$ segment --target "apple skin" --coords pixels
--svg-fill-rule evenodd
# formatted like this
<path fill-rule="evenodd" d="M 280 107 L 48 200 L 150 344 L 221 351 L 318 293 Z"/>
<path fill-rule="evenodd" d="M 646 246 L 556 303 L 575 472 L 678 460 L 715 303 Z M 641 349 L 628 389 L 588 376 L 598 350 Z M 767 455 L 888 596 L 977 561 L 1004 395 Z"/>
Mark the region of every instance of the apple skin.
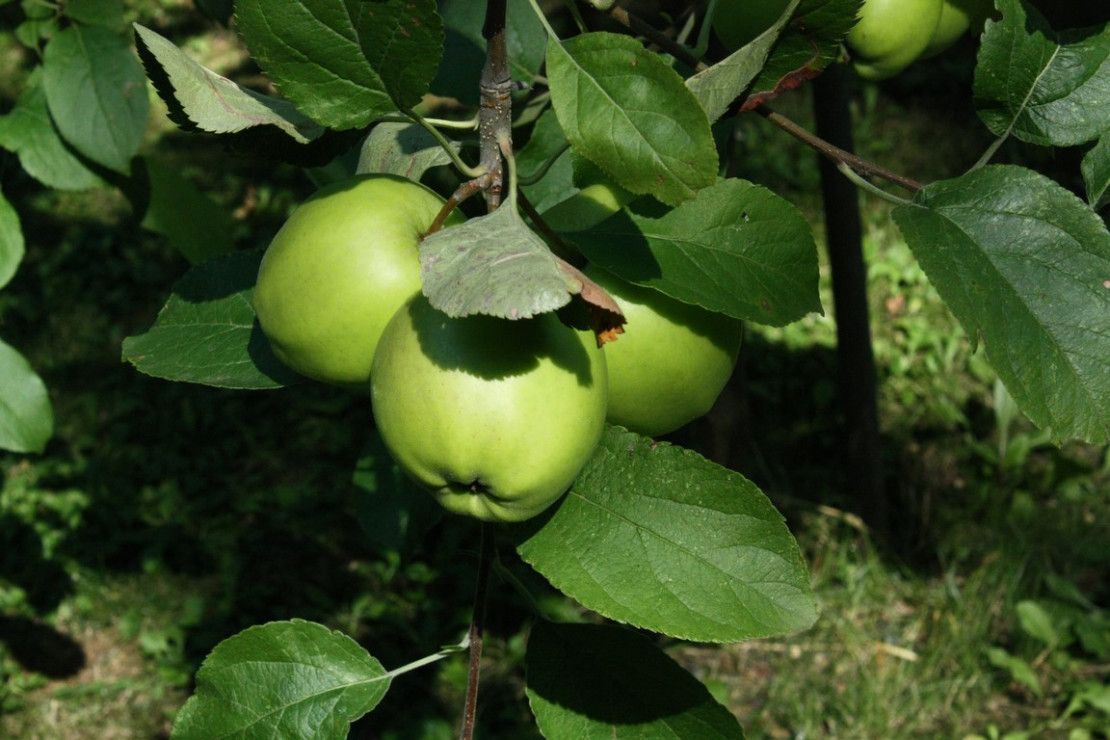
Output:
<path fill-rule="evenodd" d="M 424 186 L 396 175 L 375 174 L 356 176 L 324 187 L 298 207 L 277 233 L 261 261 L 253 302 L 259 322 L 277 357 L 289 367 L 310 378 L 355 389 L 365 389 L 379 335 L 398 308 L 421 288 L 418 244 L 445 202 L 440 196 Z M 456 223 L 463 218 L 455 210 L 447 223 Z"/>
<path fill-rule="evenodd" d="M 541 214 L 545 222 L 555 230 L 565 232 L 583 231 L 594 227 L 617 212 L 624 206 L 635 199 L 635 195 L 612 182 L 606 181 L 591 184 L 580 190 L 569 198 L 558 203 Z"/>
<path fill-rule="evenodd" d="M 939 0 L 866 0 L 860 11 L 858 23 L 848 32 L 845 42 L 852 53 L 854 70 L 865 79 L 876 81 L 893 77 L 919 58 L 926 48 L 940 20 L 943 2 Z"/>
<path fill-rule="evenodd" d="M 728 50 L 735 51 L 749 43 L 773 25 L 781 16 L 789 4 L 789 0 L 720 0 L 712 24 L 714 32 Z"/>
<path fill-rule="evenodd" d="M 371 373 L 371 394 L 374 419 L 385 445 L 400 467 L 449 511 L 487 521 L 516 522 L 536 516 L 565 493 L 597 445 L 604 427 L 608 384 L 605 357 L 592 332 L 571 328 L 550 312 L 529 319 L 511 320 L 481 315 L 453 318 L 435 309 L 419 294 L 398 310 L 381 337 Z"/>
<path fill-rule="evenodd" d="M 609 375 L 608 421 L 647 436 L 657 436 L 671 432 L 708 412 L 731 376 L 738 356 L 743 333 L 743 321 L 675 300 L 654 289 L 630 284 L 593 265 L 589 265 L 582 271 L 607 291 L 616 300 L 627 320 L 624 333 L 604 347 Z"/>
<path fill-rule="evenodd" d="M 920 58 L 924 59 L 937 55 L 949 48 L 970 29 L 980 30 L 994 9 L 993 0 L 943 0 L 941 16 L 934 32 Z"/>

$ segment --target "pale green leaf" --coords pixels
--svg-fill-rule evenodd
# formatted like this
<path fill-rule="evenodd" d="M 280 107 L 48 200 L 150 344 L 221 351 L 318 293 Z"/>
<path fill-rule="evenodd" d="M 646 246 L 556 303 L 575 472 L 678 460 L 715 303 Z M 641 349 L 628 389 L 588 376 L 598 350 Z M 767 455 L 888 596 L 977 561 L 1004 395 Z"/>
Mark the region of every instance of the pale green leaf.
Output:
<path fill-rule="evenodd" d="M 529 702 L 544 737 L 607 740 L 616 737 L 628 740 L 639 738 L 687 738 L 701 740 L 742 740 L 744 733 L 735 716 L 714 700 L 707 688 L 650 641 L 628 629 L 612 625 L 558 624 L 540 621 L 532 629 L 528 639 L 526 659 L 527 671 L 526 686 Z"/>
<path fill-rule="evenodd" d="M 930 280 L 971 337 L 982 339 L 990 362 L 1023 412 L 1036 424 L 1049 430 L 1056 441 L 1079 437 L 1095 444 L 1110 440 L 1110 278 L 1110 236 L 1104 223 L 1085 203 L 1045 176 L 1016 166 L 999 165 L 981 168 L 961 177 L 930 184 L 919 193 L 913 205 L 897 208 L 893 217 Z"/>
<path fill-rule="evenodd" d="M 216 645 L 196 674 L 197 691 L 186 704 L 175 722 L 171 737 L 175 740 L 253 740 L 257 738 L 313 738 L 319 740 L 340 740 L 347 737 L 350 723 L 375 708 L 389 688 L 391 678 L 378 661 L 348 636 L 316 623 L 295 619 L 252 627 Z"/>
<path fill-rule="evenodd" d="M 710 642 L 730 642 L 789 633 L 810 627 L 818 616 L 807 570 L 796 542 L 779 513 L 756 486 L 739 474 L 710 462 L 691 451 L 611 427 L 563 501 L 553 511 L 516 528 L 519 555 L 560 590 L 584 606 L 614 620 L 680 638 Z"/>
<path fill-rule="evenodd" d="M 23 234 L 18 214 L 2 192 L 0 192 L 0 289 L 8 283 L 14 275 L 24 255 L 25 247 Z"/>
<path fill-rule="evenodd" d="M 55 34 L 45 48 L 43 62 L 43 85 L 49 110 L 56 126 L 65 141 L 91 160 L 122 174 L 129 174 L 131 161 L 141 145 L 146 127 L 149 107 L 146 82 L 141 65 L 128 41 L 123 37 L 102 27 L 73 25 Z"/>
<path fill-rule="evenodd" d="M 817 250 L 808 222 L 795 206 L 769 190 L 746 181 L 729 178 L 699 192 L 697 196 L 673 209 L 653 208 L 639 201 L 589 230 L 565 235 L 576 243 L 589 260 L 628 281 L 652 287 L 676 299 L 739 318 L 780 327 L 814 311 L 819 311 Z"/>
<path fill-rule="evenodd" d="M 547 47 L 547 68 L 552 100 L 560 124 L 572 146 L 631 193 L 650 194 L 673 206 L 714 183 L 718 168 L 716 150 L 705 111 L 674 70 L 630 36 L 599 32 L 580 35 L 563 43 L 550 38 Z"/>
<path fill-rule="evenodd" d="M 36 70 L 31 76 L 26 87 L 17 100 L 15 108 L 7 115 L 0 117 L 0 146 L 16 154 L 24 170 L 41 183 L 52 188 L 64 190 L 79 190 L 105 186 L 105 181 L 97 174 L 62 140 L 51 118 L 40 82 L 40 70 Z"/>
<path fill-rule="evenodd" d="M 547 246 L 522 220 L 510 201 L 492 213 L 437 232 L 424 239 L 420 246 L 421 275 L 424 293 L 434 307 L 455 318 L 480 313 L 512 319 L 528 318 L 566 305 L 581 286 L 568 278 L 559 267 L 556 259 Z"/>
<path fill-rule="evenodd" d="M 192 264 L 197 264 L 217 254 L 231 251 L 234 245 L 233 232 L 236 224 L 231 214 L 182 175 L 180 171 L 154 159 L 144 158 L 136 168 L 141 167 L 145 182 L 149 187 L 147 193 L 147 205 L 141 221 L 142 228 L 166 236 L 172 246 L 176 249 Z"/>
<path fill-rule="evenodd" d="M 291 103 L 254 92 L 239 85 L 193 60 L 174 44 L 155 32 L 135 23 L 138 49 L 153 83 L 168 107 L 171 120 L 187 130 L 197 129 L 214 133 L 233 133 L 259 126 L 273 126 L 301 144 L 317 139 L 323 132 L 323 128 L 299 112 Z"/>
<path fill-rule="evenodd" d="M 385 122 L 375 125 L 361 147 L 356 173 L 381 173 L 394 174 L 418 182 L 422 175 L 430 168 L 450 164 L 452 160 L 448 154 L 431 134 L 418 124 Z"/>
<path fill-rule="evenodd" d="M 53 433 L 53 415 L 50 400 L 44 384 L 23 356 L 8 344 L 0 340 L 0 448 L 17 452 L 41 452 Z"/>

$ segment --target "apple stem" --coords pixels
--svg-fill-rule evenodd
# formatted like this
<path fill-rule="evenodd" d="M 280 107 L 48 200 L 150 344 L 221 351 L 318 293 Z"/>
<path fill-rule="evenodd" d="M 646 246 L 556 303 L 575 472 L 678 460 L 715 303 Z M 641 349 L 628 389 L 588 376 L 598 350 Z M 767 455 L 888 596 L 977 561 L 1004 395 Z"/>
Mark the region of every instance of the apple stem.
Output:
<path fill-rule="evenodd" d="M 496 524 L 482 521 L 479 563 L 472 618 L 468 634 L 469 656 L 468 681 L 460 736 L 460 740 L 473 740 L 481 662 L 482 646 L 486 607 L 486 599 L 492 566 L 495 556 L 495 544 Z"/>

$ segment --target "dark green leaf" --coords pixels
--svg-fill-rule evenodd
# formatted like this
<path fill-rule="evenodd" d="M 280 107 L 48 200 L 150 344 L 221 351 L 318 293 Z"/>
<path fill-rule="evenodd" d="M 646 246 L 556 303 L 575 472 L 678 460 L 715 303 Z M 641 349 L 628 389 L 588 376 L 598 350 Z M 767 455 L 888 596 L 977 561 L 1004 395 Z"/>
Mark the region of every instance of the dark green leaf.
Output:
<path fill-rule="evenodd" d="M 434 137 L 419 124 L 393 123 L 378 123 L 371 131 L 361 149 L 356 173 L 380 173 L 395 174 L 417 182 L 429 168 L 451 163 L 451 158 Z"/>
<path fill-rule="evenodd" d="M 1064 146 L 1079 144 L 1095 139 L 1110 128 L 1110 31 L 1107 27 L 1055 34 L 1040 14 L 1023 0 L 997 0 L 1003 17 L 1001 22 L 988 22 L 981 43 L 973 90 L 979 115 L 991 132 L 999 136 L 1013 135 L 1033 144 Z"/>
<path fill-rule="evenodd" d="M 690 451 L 610 426 L 592 458 L 555 511 L 517 527 L 518 553 L 558 589 L 585 606 L 611 619 L 680 638 L 712 642 L 729 642 L 783 634 L 810 627 L 817 615 L 808 573 L 796 542 L 777 511 L 757 487 L 737 473 L 714 464 Z"/>
<path fill-rule="evenodd" d="M 204 661 L 196 676 L 196 694 L 188 701 L 175 722 L 172 735 L 173 740 L 200 740 L 273 738 L 339 740 L 347 737 L 350 723 L 375 708 L 388 689 L 392 678 L 377 661 L 348 636 L 314 623 L 294 619 L 252 627 L 218 644 Z"/>
<path fill-rule="evenodd" d="M 228 388 L 249 389 L 275 388 L 300 382 L 304 379 L 277 360 L 257 322 L 251 301 L 262 249 L 217 257 L 191 269 L 178 284 L 150 330 L 143 334 L 126 338 L 123 343 L 123 359 L 130 362 L 141 372 L 164 379 Z"/>
<path fill-rule="evenodd" d="M 678 300 L 743 319 L 776 326 L 785 325 L 810 312 L 821 310 L 817 288 L 818 268 L 816 247 L 807 220 L 792 204 L 763 187 L 737 179 L 725 179 L 672 210 L 635 210 L 641 203 L 625 209 L 590 230 L 568 235 L 591 261 L 633 283 L 650 286 Z"/>
<path fill-rule="evenodd" d="M 792 18 L 776 41 L 761 72 L 751 85 L 745 107 L 770 99 L 783 92 L 797 87 L 838 59 L 841 53 L 841 41 L 854 24 L 863 0 L 802 0 Z"/>
<path fill-rule="evenodd" d="M 706 111 L 710 122 L 718 120 L 728 108 L 747 88 L 764 67 L 770 50 L 801 0 L 791 0 L 784 10 L 778 21 L 749 43 L 721 61 L 687 79 L 686 84 Z"/>
<path fill-rule="evenodd" d="M 3 381 L 0 385 L 0 448 L 17 452 L 41 452 L 53 433 L 53 414 L 48 394 L 43 382 L 20 353 L 0 340 L 0 377 Z"/>
<path fill-rule="evenodd" d="M 486 44 L 482 33 L 485 17 L 485 4 L 471 0 L 441 0 L 439 7 L 446 30 L 444 57 L 432 86 L 434 92 L 472 104 L 478 104 L 480 78 L 485 59 Z M 531 6 L 529 0 L 507 0 L 505 42 L 509 58 L 510 72 L 514 80 L 531 83 L 535 80 L 543 63 L 546 33 Z"/>
<path fill-rule="evenodd" d="M 1081 168 L 1084 180 L 1088 202 L 1094 210 L 1099 210 L 1110 202 L 1110 134 L 1104 134 L 1085 155 L 1082 161 Z"/>
<path fill-rule="evenodd" d="M 55 128 L 47 107 L 46 98 L 39 82 L 40 76 L 37 69 L 32 75 L 25 90 L 20 94 L 15 107 L 9 114 L 0 118 L 0 146 L 16 153 L 24 170 L 40 182 L 49 187 L 64 190 L 78 190 L 106 186 L 105 181 L 98 175 L 64 142 Z"/>
<path fill-rule="evenodd" d="M 116 31 L 122 28 L 124 24 L 124 0 L 68 0 L 62 7 L 65 15 L 71 19 L 80 23 L 104 27 Z"/>
<path fill-rule="evenodd" d="M 51 115 L 62 137 L 79 152 L 93 161 L 122 174 L 129 174 L 131 160 L 141 144 L 146 127 L 149 104 L 143 70 L 126 38 L 100 27 L 73 25 L 56 34 L 45 47 L 43 65 L 43 86 Z"/>
<path fill-rule="evenodd" d="M 441 520 L 446 510 L 430 495 L 403 473 L 390 456 L 377 432 L 372 435 L 357 463 L 353 478 L 355 488 L 354 501 L 356 515 L 370 546 L 406 554 L 414 550 L 430 527 Z"/>
<path fill-rule="evenodd" d="M 442 55 L 443 28 L 433 0 L 241 0 L 236 5 L 237 25 L 254 58 L 291 101 L 321 125 L 340 130 L 364 127 L 380 115 L 417 105 L 433 78 Z"/>
<path fill-rule="evenodd" d="M 217 254 L 231 251 L 234 245 L 233 234 L 235 223 L 230 213 L 200 190 L 176 169 L 149 158 L 145 158 L 136 165 L 136 170 L 141 170 L 142 181 L 148 186 L 146 206 L 141 224 L 144 228 L 167 237 L 171 244 L 192 264 L 197 264 Z"/>
<path fill-rule="evenodd" d="M 198 129 L 214 133 L 233 133 L 260 126 L 273 126 L 301 144 L 317 139 L 323 132 L 323 128 L 296 110 L 292 104 L 248 90 L 191 59 L 173 43 L 151 30 L 135 23 L 137 49 L 156 89 L 168 106 L 170 119 L 186 130 Z"/>
<path fill-rule="evenodd" d="M 706 113 L 673 69 L 631 37 L 608 33 L 587 33 L 562 43 L 550 38 L 547 48 L 547 65 L 552 101 L 563 130 L 574 148 L 597 165 L 625 189 L 638 194 L 650 193 L 664 202 L 674 206 L 715 182 L 719 164 Z"/>
<path fill-rule="evenodd" d="M 0 288 L 7 284 L 14 275 L 24 255 L 25 247 L 23 235 L 18 214 L 1 191 L 0 194 Z"/>
<path fill-rule="evenodd" d="M 573 165 L 569 146 L 553 110 L 549 108 L 537 119 L 528 143 L 516 152 L 517 166 L 522 178 L 530 178 L 540 173 L 544 166 L 550 167 L 539 180 L 522 186 L 521 190 L 537 210 L 541 213 L 557 203 L 570 197 L 578 190 L 574 181 Z"/>
<path fill-rule="evenodd" d="M 1081 438 L 1097 444 L 1110 440 L 1110 268 L 1110 237 L 1102 220 L 1079 199 L 1045 176 L 1016 166 L 984 167 L 961 177 L 930 184 L 919 193 L 912 205 L 898 208 L 893 216 L 922 267 L 969 335 L 984 342 L 987 356 L 1023 412 L 1036 424 L 1049 430 L 1055 440 Z"/>
<path fill-rule="evenodd" d="M 742 739 L 745 734 L 733 714 L 713 699 L 707 688 L 647 639 L 627 629 L 611 625 L 537 623 L 531 630 L 527 647 L 527 696 L 544 737 L 607 740 L 618 737 L 629 740 L 636 738 Z"/>
<path fill-rule="evenodd" d="M 570 294 L 580 291 L 580 285 L 567 278 L 547 246 L 521 219 L 510 201 L 492 213 L 440 231 L 425 238 L 420 246 L 421 274 L 424 293 L 434 307 L 454 318 L 479 313 L 513 319 L 526 318 L 561 307 L 570 301 Z"/>
<path fill-rule="evenodd" d="M 37 49 L 40 41 L 45 41 L 52 37 L 57 31 L 59 26 L 58 20 L 52 17 L 42 20 L 29 19 L 18 25 L 14 32 L 20 43 L 30 48 Z"/>

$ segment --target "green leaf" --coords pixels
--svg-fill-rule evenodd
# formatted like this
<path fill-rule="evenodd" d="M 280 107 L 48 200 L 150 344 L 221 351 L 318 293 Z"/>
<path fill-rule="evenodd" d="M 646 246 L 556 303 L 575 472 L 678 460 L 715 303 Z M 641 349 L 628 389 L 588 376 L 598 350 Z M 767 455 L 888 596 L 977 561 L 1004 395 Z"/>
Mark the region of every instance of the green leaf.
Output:
<path fill-rule="evenodd" d="M 757 487 L 737 473 L 710 462 L 691 451 L 610 427 L 563 502 L 551 513 L 516 527 L 519 554 L 558 589 L 585 606 L 611 619 L 680 638 L 712 642 L 731 642 L 788 633 L 810 627 L 818 615 L 808 573 L 796 542 L 777 511 Z"/>
<path fill-rule="evenodd" d="M 699 192 L 696 197 L 671 210 L 657 208 L 643 209 L 643 202 L 635 203 L 589 230 L 569 235 L 589 260 L 631 282 L 652 287 L 676 299 L 739 318 L 776 326 L 785 325 L 813 311 L 819 311 L 817 251 L 808 222 L 795 206 L 765 188 L 731 177 Z"/>
<path fill-rule="evenodd" d="M 18 214 L 0 190 L 0 288 L 7 284 L 14 275 L 24 255 L 25 249 L 24 239 Z"/>
<path fill-rule="evenodd" d="M 1088 202 L 1094 210 L 1099 210 L 1110 202 L 1110 133 L 1102 136 L 1090 150 L 1084 155 L 1081 165 L 1081 169 L 1085 184 L 1086 194 Z"/>
<path fill-rule="evenodd" d="M 785 25 L 799 4 L 800 0 L 791 0 L 778 20 L 756 38 L 721 61 L 687 79 L 685 83 L 705 110 L 711 123 L 718 120 L 764 68 L 769 52 Z M 720 9 L 716 12 L 725 12 Z"/>
<path fill-rule="evenodd" d="M 73 25 L 54 35 L 45 48 L 43 63 L 43 85 L 50 112 L 61 136 L 79 152 L 93 161 L 122 174 L 129 174 L 131 161 L 142 142 L 147 123 L 149 104 L 143 69 L 126 38 L 100 27 Z"/>
<path fill-rule="evenodd" d="M 143 158 L 136 165 L 136 177 L 145 188 L 145 208 L 140 210 L 142 227 L 167 237 L 171 245 L 191 263 L 196 264 L 218 254 L 231 251 L 234 245 L 233 234 L 235 223 L 230 213 L 200 190 L 176 169 L 153 159 Z"/>
<path fill-rule="evenodd" d="M 433 78 L 442 55 L 443 29 L 434 0 L 239 0 L 236 4 L 237 26 L 254 58 L 286 96 L 307 115 L 324 126 L 340 130 L 364 127 L 381 115 L 417 105 Z"/>
<path fill-rule="evenodd" d="M 295 619 L 252 627 L 218 644 L 208 656 L 197 673 L 197 693 L 186 703 L 173 727 L 173 740 L 197 740 L 273 738 L 307 738 L 340 740 L 347 737 L 350 723 L 375 708 L 390 686 L 391 678 L 380 663 L 348 636 L 315 623 Z"/>
<path fill-rule="evenodd" d="M 126 338 L 123 343 L 123 358 L 143 373 L 164 379 L 237 389 L 268 389 L 301 382 L 303 378 L 277 360 L 257 322 L 251 300 L 263 249 L 218 256 L 191 269 L 177 285 L 150 330 L 143 334 Z"/>
<path fill-rule="evenodd" d="M 559 121 L 571 145 L 626 189 L 637 194 L 650 193 L 665 203 L 675 205 L 715 182 L 719 162 L 706 113 L 675 71 L 634 39 L 621 35 L 600 32 L 583 34 L 561 44 L 556 38 L 549 39 L 547 47 L 547 69 L 552 100 Z"/>
<path fill-rule="evenodd" d="M 84 24 L 104 27 L 113 30 L 118 30 L 124 26 L 124 0 L 68 0 L 62 7 L 64 14 L 71 19 Z"/>
<path fill-rule="evenodd" d="M 20 353 L 9 345 L 0 340 L 0 377 L 3 381 L 0 385 L 0 448 L 16 452 L 42 452 L 53 432 L 53 415 L 49 397 L 43 382 Z"/>
<path fill-rule="evenodd" d="M 361 147 L 356 173 L 380 173 L 395 174 L 417 182 L 429 168 L 450 164 L 452 160 L 436 139 L 420 125 L 388 122 L 376 124 Z"/>
<path fill-rule="evenodd" d="M 482 33 L 485 17 L 485 4 L 471 0 L 441 0 L 438 6 L 446 30 L 444 57 L 431 89 L 438 94 L 456 98 L 468 104 L 478 104 L 480 77 L 485 61 L 486 42 Z M 509 59 L 509 69 L 513 80 L 530 83 L 535 81 L 543 64 L 546 31 L 534 12 L 528 0 L 507 0 L 505 41 Z"/>
<path fill-rule="evenodd" d="M 540 173 L 543 167 L 549 167 L 538 180 L 521 186 L 521 190 L 540 214 L 557 203 L 569 198 L 579 189 L 574 181 L 574 176 L 571 152 L 553 109 L 549 107 L 537 120 L 527 143 L 515 153 L 518 170 L 522 178 L 530 178 Z"/>
<path fill-rule="evenodd" d="M 747 109 L 803 84 L 839 58 L 841 53 L 841 42 L 854 23 L 864 0 L 802 0 L 790 21 L 776 40 L 759 75 L 749 87 L 748 97 L 743 107 Z"/>
<path fill-rule="evenodd" d="M 1023 600 L 1014 607 L 1017 615 L 1019 624 L 1024 633 L 1050 647 L 1054 647 L 1061 641 L 1061 637 L 1049 613 L 1038 602 L 1030 600 Z"/>
<path fill-rule="evenodd" d="M 1013 135 L 1024 141 L 1041 145 L 1064 146 L 1080 144 L 1097 138 L 1110 127 L 1110 27 L 1054 33 L 1040 14 L 1023 0 L 998 0 L 997 6 L 1002 12 L 1002 22 L 988 22 L 982 38 L 973 89 L 978 115 L 996 136 Z"/>
<path fill-rule="evenodd" d="M 170 119 L 186 130 L 198 129 L 213 133 L 233 133 L 260 126 L 271 126 L 281 131 L 298 143 L 305 144 L 320 137 L 324 129 L 295 108 L 292 104 L 244 88 L 193 60 L 174 44 L 155 32 L 135 23 L 137 49 L 156 90 L 168 106 Z"/>
<path fill-rule="evenodd" d="M 435 233 L 425 238 L 419 247 L 423 292 L 435 308 L 455 318 L 479 313 L 513 319 L 528 318 L 566 305 L 581 286 L 565 275 L 547 246 L 521 219 L 512 202 L 507 202 L 494 212 Z"/>
<path fill-rule="evenodd" d="M 62 190 L 79 190 L 105 186 L 106 182 L 97 174 L 62 140 L 50 116 L 44 92 L 40 83 L 41 75 L 37 68 L 32 74 L 24 91 L 20 94 L 15 107 L 8 115 L 0 117 L 0 146 L 18 155 L 22 167 L 27 173 L 46 186 Z"/>
<path fill-rule="evenodd" d="M 527 646 L 527 695 L 541 732 L 548 738 L 607 739 L 660 738 L 741 739 L 745 736 L 736 718 L 713 698 L 707 688 L 650 641 L 628 629 L 612 625 L 558 624 L 540 621 L 531 630 Z"/>
<path fill-rule="evenodd" d="M 1079 438 L 1098 444 L 1110 440 L 1110 292 L 1110 235 L 1101 219 L 1072 194 L 1045 176 L 1019 167 L 999 165 L 981 168 L 961 177 L 934 183 L 921 190 L 912 205 L 895 209 L 894 218 L 926 274 L 969 335 L 983 340 L 988 358 L 1023 412 L 1036 424 L 1049 430 L 1055 440 Z"/>
<path fill-rule="evenodd" d="M 368 545 L 387 551 L 396 551 L 406 554 L 415 550 L 429 529 L 443 518 L 445 510 L 435 499 L 403 473 L 390 456 L 376 430 L 370 438 L 357 463 L 353 477 L 355 514 L 366 536 Z"/>
<path fill-rule="evenodd" d="M 988 658 L 992 665 L 1006 671 L 1010 674 L 1011 679 L 1026 686 L 1038 696 L 1043 696 L 1043 691 L 1038 678 L 1032 667 L 1025 661 L 998 647 L 990 647 L 988 651 Z"/>

